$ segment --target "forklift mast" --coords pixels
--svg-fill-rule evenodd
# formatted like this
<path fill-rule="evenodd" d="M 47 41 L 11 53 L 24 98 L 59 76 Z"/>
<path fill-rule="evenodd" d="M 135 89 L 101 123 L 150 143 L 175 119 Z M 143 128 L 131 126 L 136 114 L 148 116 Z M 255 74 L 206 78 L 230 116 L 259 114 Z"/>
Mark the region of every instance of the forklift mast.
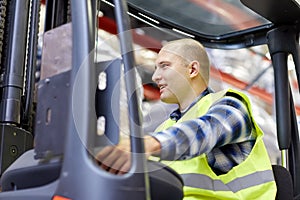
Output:
<path fill-rule="evenodd" d="M 0 83 L 0 92 L 1 96 L 0 109 L 0 140 L 1 144 L 0 149 L 0 175 L 16 159 L 27 150 L 33 148 L 33 136 L 34 106 L 33 97 L 35 78 L 34 80 L 37 52 L 37 43 L 39 16 L 39 1 L 28 1 L 2 0 L 0 3 L 1 14 L 0 16 L 1 20 L 0 55 L 0 70 L 1 76 Z"/>

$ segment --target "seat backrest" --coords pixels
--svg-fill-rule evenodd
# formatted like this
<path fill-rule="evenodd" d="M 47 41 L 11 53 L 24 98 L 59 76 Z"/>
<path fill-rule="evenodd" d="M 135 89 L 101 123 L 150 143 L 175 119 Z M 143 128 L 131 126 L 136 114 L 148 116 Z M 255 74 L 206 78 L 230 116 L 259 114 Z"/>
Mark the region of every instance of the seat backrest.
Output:
<path fill-rule="evenodd" d="M 273 172 L 277 188 L 277 192 L 276 197 L 277 200 L 292 200 L 293 198 L 293 185 L 292 178 L 288 170 L 282 166 L 278 165 L 273 165 L 272 168 L 273 168 Z"/>

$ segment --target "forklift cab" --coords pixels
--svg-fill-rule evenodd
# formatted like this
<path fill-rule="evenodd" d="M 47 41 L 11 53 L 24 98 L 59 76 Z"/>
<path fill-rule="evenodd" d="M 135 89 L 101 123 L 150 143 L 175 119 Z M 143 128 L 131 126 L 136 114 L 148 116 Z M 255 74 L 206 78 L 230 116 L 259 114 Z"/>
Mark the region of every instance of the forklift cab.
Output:
<path fill-rule="evenodd" d="M 183 183 L 180 176 L 169 167 L 153 161 L 146 161 L 143 154 L 144 148 L 141 138 L 143 134 L 136 85 L 135 62 L 133 43 L 137 43 L 151 50 L 160 49 L 162 41 L 185 37 L 190 37 L 200 41 L 206 48 L 229 50 L 247 48 L 260 45 L 267 45 L 271 58 L 274 72 L 277 137 L 279 148 L 283 152 L 282 165 L 274 165 L 273 170 L 278 190 L 276 199 L 300 199 L 300 157 L 299 136 L 297 122 L 297 107 L 294 101 L 288 77 L 288 55 L 292 56 L 298 81 L 300 70 L 299 33 L 300 29 L 300 2 L 293 0 L 250 0 L 189 1 L 185 0 L 165 1 L 139 0 L 117 1 L 98 0 L 82 1 L 68 1 L 48 0 L 44 2 L 46 9 L 45 32 L 61 28 L 57 38 L 64 37 L 66 33 L 71 37 L 71 67 L 52 76 L 43 78 L 37 84 L 34 77 L 37 70 L 37 39 L 40 1 L 9 1 L 5 4 L 6 12 L 1 18 L 5 21 L 1 65 L 3 79 L 1 109 L 2 137 L 1 187 L 0 200 L 21 200 L 95 199 L 183 199 Z M 120 78 L 125 73 L 125 84 L 128 97 L 128 112 L 132 157 L 132 166 L 130 172 L 121 176 L 112 175 L 98 167 L 93 158 L 96 152 L 105 145 L 113 145 L 119 143 L 120 97 Z M 96 62 L 97 53 L 95 49 L 97 30 L 103 25 L 118 36 L 120 47 L 120 56 L 104 62 Z M 105 129 L 104 133 L 97 135 L 97 120 L 102 119 Z M 103 75 L 106 85 L 104 90 L 97 88 L 99 74 Z M 103 7 L 109 19 L 98 18 Z M 23 62 L 15 64 L 15 56 L 25 57 Z M 137 35 L 130 30 L 133 29 L 144 30 Z M 16 44 L 23 44 L 22 48 L 17 48 Z M 15 136 L 8 140 L 5 135 Z M 22 19 L 21 14 L 26 14 L 27 18 Z M 36 91 L 38 100 L 33 100 Z M 17 77 L 13 71 L 20 71 Z M 108 106 L 108 102 L 114 102 L 112 106 Z M 11 13 L 21 13 L 20 16 Z"/>

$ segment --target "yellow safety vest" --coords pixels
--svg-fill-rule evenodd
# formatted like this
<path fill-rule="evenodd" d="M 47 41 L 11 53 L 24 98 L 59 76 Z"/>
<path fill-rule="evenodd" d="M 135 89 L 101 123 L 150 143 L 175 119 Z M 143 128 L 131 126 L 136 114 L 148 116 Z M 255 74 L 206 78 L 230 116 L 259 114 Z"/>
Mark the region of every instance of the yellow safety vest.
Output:
<path fill-rule="evenodd" d="M 175 124 L 187 120 L 194 119 L 203 115 L 207 112 L 210 106 L 215 102 L 226 95 L 231 95 L 227 92 L 233 93 L 241 97 L 245 102 L 253 124 L 257 135 L 257 139 L 251 152 L 247 158 L 241 163 L 233 168 L 225 174 L 220 175 L 216 175 L 208 164 L 206 156 L 203 154 L 191 159 L 179 161 L 161 161 L 172 168 L 182 176 L 184 183 L 184 200 L 206 199 L 210 200 L 214 199 L 227 200 L 255 200 L 259 199 L 264 200 L 275 199 L 276 193 L 277 191 L 270 161 L 264 144 L 262 139 L 263 133 L 253 118 L 249 98 L 244 94 L 233 89 L 228 89 L 215 93 L 209 94 L 201 99 L 184 114 L 178 122 L 168 119 L 155 130 L 157 131 L 161 131 Z"/>

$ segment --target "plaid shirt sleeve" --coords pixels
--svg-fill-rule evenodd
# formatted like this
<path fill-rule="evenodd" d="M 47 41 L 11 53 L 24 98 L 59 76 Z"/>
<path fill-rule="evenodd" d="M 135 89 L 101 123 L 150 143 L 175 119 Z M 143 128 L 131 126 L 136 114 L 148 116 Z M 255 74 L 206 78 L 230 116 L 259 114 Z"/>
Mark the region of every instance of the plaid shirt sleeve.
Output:
<path fill-rule="evenodd" d="M 202 154 L 211 152 L 215 148 L 221 147 L 228 144 L 241 143 L 247 141 L 251 141 L 255 140 L 256 136 L 255 132 L 252 132 L 252 124 L 245 104 L 237 98 L 229 96 L 226 96 L 212 105 L 206 114 L 198 118 L 178 123 L 171 127 L 163 131 L 150 134 L 154 137 L 161 143 L 162 148 L 160 158 L 164 160 L 181 160 L 191 158 Z"/>

